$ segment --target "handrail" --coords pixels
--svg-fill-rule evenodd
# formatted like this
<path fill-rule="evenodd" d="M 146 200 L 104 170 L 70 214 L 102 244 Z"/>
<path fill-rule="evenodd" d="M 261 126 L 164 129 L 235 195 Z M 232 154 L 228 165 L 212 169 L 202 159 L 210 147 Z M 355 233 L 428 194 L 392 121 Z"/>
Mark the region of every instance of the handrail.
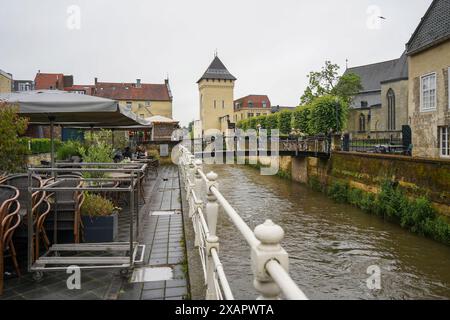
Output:
<path fill-rule="evenodd" d="M 254 247 L 260 244 L 260 242 L 255 236 L 253 232 L 244 221 L 240 216 L 228 202 L 216 187 L 212 186 L 211 191 L 216 197 L 218 201 L 222 206 L 224 210 L 228 215 L 236 227 L 241 233 L 244 237 L 248 244 L 252 247 Z"/>
<path fill-rule="evenodd" d="M 287 299 L 294 300 L 309 300 L 306 296 L 298 287 L 283 267 L 279 263 L 279 262 L 275 260 L 270 260 L 272 261 L 267 262 L 266 267 L 268 274 L 274 279 L 277 284 L 279 284 L 280 288 Z"/>
<path fill-rule="evenodd" d="M 180 155 L 179 163 L 181 176 L 184 180 L 189 208 L 189 215 L 192 219 L 195 237 L 195 244 L 198 248 L 205 278 L 206 289 L 206 299 L 221 299 L 234 300 L 233 295 L 219 256 L 219 240 L 216 234 L 217 220 L 220 206 L 243 236 L 251 249 L 252 268 L 254 275 L 254 286 L 260 293 L 262 299 L 278 299 L 281 292 L 287 299 L 304 300 L 308 298 L 298 287 L 288 274 L 288 253 L 280 246 L 280 242 L 284 236 L 284 232 L 280 227 L 269 220 L 252 230 L 220 192 L 218 187 L 217 174 L 212 172 L 205 174 L 201 168 L 201 164 L 186 147 L 179 145 Z M 206 185 L 206 204 L 203 208 L 203 201 L 201 195 L 203 191 L 202 185 Z"/>

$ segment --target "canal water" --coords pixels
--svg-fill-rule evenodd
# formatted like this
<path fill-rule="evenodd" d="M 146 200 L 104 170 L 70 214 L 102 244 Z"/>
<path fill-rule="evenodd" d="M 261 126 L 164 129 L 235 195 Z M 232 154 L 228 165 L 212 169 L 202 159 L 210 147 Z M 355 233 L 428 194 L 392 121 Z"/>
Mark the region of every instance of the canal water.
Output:
<path fill-rule="evenodd" d="M 337 204 L 322 194 L 313 191 L 303 185 L 276 177 L 260 176 L 259 170 L 245 166 L 231 165 L 210 165 L 204 167 L 205 173 L 213 169 L 219 176 L 220 190 L 252 229 L 267 219 L 271 219 L 282 227 L 286 234 L 282 244 L 290 256 L 290 275 L 310 299 L 450 299 L 450 248 L 428 239 L 413 234 L 393 224 L 348 205 Z M 255 299 L 257 294 L 253 287 L 249 247 L 222 211 L 221 211 L 217 229 L 220 240 L 220 256 L 236 299 Z M 375 265 L 381 269 L 381 290 L 372 290 L 367 287 L 368 268 Z"/>

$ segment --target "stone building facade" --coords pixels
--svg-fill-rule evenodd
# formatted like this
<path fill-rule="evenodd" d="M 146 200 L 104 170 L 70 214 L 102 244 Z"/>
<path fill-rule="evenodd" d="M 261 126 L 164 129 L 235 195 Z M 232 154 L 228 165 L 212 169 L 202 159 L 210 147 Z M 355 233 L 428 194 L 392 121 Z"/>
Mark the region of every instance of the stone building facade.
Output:
<path fill-rule="evenodd" d="M 409 64 L 409 114 L 413 136 L 413 155 L 421 157 L 442 158 L 450 158 L 450 94 L 449 90 L 450 58 L 450 0 L 434 0 L 407 44 L 407 52 Z"/>
<path fill-rule="evenodd" d="M 11 92 L 12 88 L 13 78 L 12 80 L 12 75 L 0 69 L 0 93 L 7 93 Z"/>
<path fill-rule="evenodd" d="M 234 90 L 234 86 L 236 79 L 227 69 L 217 55 L 216 55 L 208 68 L 201 78 L 197 82 L 199 91 L 200 109 L 200 117 L 203 134 L 214 134 L 213 130 L 223 132 L 228 128 L 222 128 L 227 121 L 228 117 L 233 114 Z"/>
<path fill-rule="evenodd" d="M 398 59 L 358 67 L 348 68 L 344 74 L 352 73 L 357 75 L 361 78 L 361 82 L 363 89 L 359 94 L 355 96 L 350 105 L 350 113 L 347 127 L 347 131 L 355 138 L 400 138 L 403 126 L 408 124 L 408 66 L 406 54 L 404 54 Z"/>

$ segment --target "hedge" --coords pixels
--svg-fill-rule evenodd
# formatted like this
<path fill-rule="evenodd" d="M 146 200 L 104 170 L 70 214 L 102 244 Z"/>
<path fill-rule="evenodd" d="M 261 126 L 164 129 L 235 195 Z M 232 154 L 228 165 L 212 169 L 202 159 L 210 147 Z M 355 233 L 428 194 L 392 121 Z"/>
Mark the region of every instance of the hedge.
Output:
<path fill-rule="evenodd" d="M 21 138 L 21 143 L 26 146 L 30 154 L 35 154 L 50 153 L 51 151 L 51 140 L 46 138 Z M 59 150 L 58 149 L 62 144 L 62 143 L 59 139 L 55 139 L 54 142 L 55 151 Z"/>
<path fill-rule="evenodd" d="M 254 117 L 248 119 L 242 120 L 237 123 L 237 127 L 245 131 L 249 129 L 257 129 L 258 123 L 262 129 L 267 129 L 269 135 L 271 129 L 278 129 L 281 135 L 287 135 L 291 133 L 293 128 L 298 133 L 306 135 L 310 135 L 327 134 L 331 131 L 336 132 L 340 132 L 345 128 L 348 115 L 348 105 L 341 99 L 332 95 L 328 95 L 317 98 L 309 105 L 297 107 L 294 111 L 284 111 L 266 116 Z"/>

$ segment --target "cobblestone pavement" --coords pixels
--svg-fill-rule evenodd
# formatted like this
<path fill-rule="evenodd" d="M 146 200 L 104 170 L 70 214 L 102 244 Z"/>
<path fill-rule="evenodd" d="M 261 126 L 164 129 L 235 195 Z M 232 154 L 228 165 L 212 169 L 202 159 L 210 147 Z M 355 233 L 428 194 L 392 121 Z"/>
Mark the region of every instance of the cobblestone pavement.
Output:
<path fill-rule="evenodd" d="M 32 275 L 25 273 L 19 278 L 5 278 L 4 292 L 0 300 L 46 299 L 55 300 L 133 299 L 181 299 L 189 297 L 189 292 L 186 277 L 184 239 L 178 173 L 177 166 L 164 166 L 159 169 L 159 174 L 157 180 L 147 180 L 145 187 L 145 202 L 140 209 L 141 223 L 141 236 L 138 242 L 146 244 L 144 265 L 135 267 L 135 271 L 144 268 L 150 268 L 157 271 L 159 267 L 172 272 L 172 279 L 156 281 L 152 276 L 145 282 L 137 282 L 131 283 L 133 276 L 123 279 L 117 270 L 99 270 L 81 271 L 81 290 L 68 290 L 66 282 L 69 275 L 63 272 L 46 273 L 43 279 L 38 282 L 32 279 Z M 128 241 L 130 217 L 124 209 L 119 218 L 119 241 Z M 23 267 L 26 262 L 22 262 Z"/>

